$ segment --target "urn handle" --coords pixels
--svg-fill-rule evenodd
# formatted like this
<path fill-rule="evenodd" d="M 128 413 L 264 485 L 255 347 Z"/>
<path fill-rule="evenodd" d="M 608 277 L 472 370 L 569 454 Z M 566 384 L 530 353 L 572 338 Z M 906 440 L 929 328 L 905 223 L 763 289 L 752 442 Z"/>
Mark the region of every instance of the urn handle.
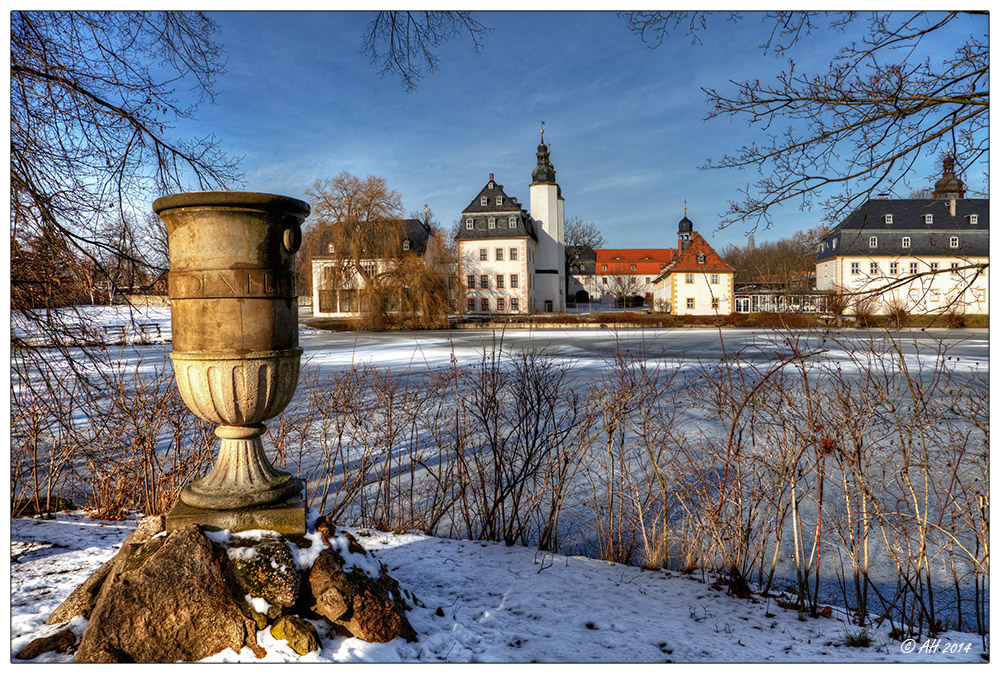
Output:
<path fill-rule="evenodd" d="M 302 238 L 301 229 L 299 225 L 294 225 L 283 231 L 283 242 L 284 246 L 289 252 L 293 254 L 297 252 L 301 244 Z"/>

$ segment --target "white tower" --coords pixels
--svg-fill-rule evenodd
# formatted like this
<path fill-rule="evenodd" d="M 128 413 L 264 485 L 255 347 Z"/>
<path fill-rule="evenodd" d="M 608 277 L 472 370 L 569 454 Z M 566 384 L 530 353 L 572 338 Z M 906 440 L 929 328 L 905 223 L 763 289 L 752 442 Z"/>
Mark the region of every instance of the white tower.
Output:
<path fill-rule="evenodd" d="M 530 187 L 530 213 L 537 226 L 535 230 L 538 237 L 535 262 L 535 312 L 565 312 L 565 258 L 563 200 L 560 189 L 555 180 L 555 170 L 549 159 L 549 152 L 543 137 L 536 151 L 537 165 L 533 172 Z"/>

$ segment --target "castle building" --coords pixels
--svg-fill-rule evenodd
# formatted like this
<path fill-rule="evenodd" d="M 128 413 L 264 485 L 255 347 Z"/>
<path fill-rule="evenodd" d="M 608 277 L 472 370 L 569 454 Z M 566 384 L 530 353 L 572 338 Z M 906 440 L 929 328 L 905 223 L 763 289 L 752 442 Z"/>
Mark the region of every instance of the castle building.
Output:
<path fill-rule="evenodd" d="M 313 316 L 320 318 L 356 318 L 361 315 L 361 293 L 365 286 L 364 275 L 355 267 L 356 262 L 347 251 L 336 251 L 333 244 L 328 244 L 325 253 L 314 256 L 311 263 L 313 284 Z M 403 258 L 409 255 L 425 256 L 432 231 L 427 224 L 416 219 L 388 221 L 379 225 L 387 242 L 384 253 L 392 253 L 384 257 L 360 259 L 360 264 L 369 277 L 386 273 L 397 266 Z"/>
<path fill-rule="evenodd" d="M 954 174 L 954 159 L 949 155 L 944 159 L 942 177 L 937 181 L 930 199 L 895 199 L 879 198 L 867 200 L 828 233 L 819 244 L 816 262 L 816 290 L 844 294 L 848 313 L 855 313 L 863 304 L 870 313 L 883 314 L 897 309 L 922 313 L 954 312 L 988 314 L 989 199 L 965 199 L 965 184 Z"/>
<path fill-rule="evenodd" d="M 499 314 L 560 313 L 565 311 L 566 274 L 564 236 L 564 202 L 543 136 L 536 153 L 536 165 L 529 188 L 531 214 L 490 175 L 486 184 L 463 212 L 456 237 L 460 278 L 465 294 L 464 311 L 475 314 Z"/>
<path fill-rule="evenodd" d="M 724 315 L 734 312 L 734 287 L 735 269 L 723 261 L 716 251 L 698 232 L 694 231 L 692 222 L 685 214 L 678 226 L 678 249 L 673 251 L 670 260 L 663 270 L 652 282 L 654 309 L 678 315 Z"/>

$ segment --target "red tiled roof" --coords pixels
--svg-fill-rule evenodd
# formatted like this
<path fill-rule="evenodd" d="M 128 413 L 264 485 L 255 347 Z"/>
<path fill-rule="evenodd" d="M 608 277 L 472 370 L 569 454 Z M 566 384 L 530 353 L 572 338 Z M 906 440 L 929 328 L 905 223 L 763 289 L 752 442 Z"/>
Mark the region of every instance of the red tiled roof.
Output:
<path fill-rule="evenodd" d="M 692 232 L 690 245 L 675 256 L 673 263 L 669 268 L 669 272 L 735 272 L 734 268 L 727 264 L 701 235 L 696 232 Z M 704 262 L 698 263 L 699 254 L 704 255 Z"/>
<path fill-rule="evenodd" d="M 674 249 L 596 249 L 595 271 L 598 275 L 602 274 L 629 273 L 651 275 L 658 275 L 678 251 Z M 631 271 L 632 264 L 636 267 L 635 272 Z M 607 271 L 602 270 L 606 265 Z"/>

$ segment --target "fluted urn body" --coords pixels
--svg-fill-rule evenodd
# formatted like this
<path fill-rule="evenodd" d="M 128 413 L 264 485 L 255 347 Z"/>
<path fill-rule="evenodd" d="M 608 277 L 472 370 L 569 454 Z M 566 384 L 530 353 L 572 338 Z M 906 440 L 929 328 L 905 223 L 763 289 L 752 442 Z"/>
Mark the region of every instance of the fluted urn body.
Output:
<path fill-rule="evenodd" d="M 220 425 L 215 434 L 222 440 L 213 471 L 184 488 L 180 501 L 192 507 L 221 510 L 266 506 L 297 496 L 303 488 L 300 480 L 270 464 L 260 438 L 266 429 L 263 422 L 280 414 L 294 394 L 297 385 L 301 351 L 298 347 L 297 297 L 294 257 L 301 240 L 301 224 L 311 210 L 305 202 L 277 195 L 237 192 L 193 192 L 161 197 L 152 206 L 167 226 L 170 266 L 168 281 L 173 337 L 172 357 L 178 388 L 186 405 L 200 418 Z"/>

